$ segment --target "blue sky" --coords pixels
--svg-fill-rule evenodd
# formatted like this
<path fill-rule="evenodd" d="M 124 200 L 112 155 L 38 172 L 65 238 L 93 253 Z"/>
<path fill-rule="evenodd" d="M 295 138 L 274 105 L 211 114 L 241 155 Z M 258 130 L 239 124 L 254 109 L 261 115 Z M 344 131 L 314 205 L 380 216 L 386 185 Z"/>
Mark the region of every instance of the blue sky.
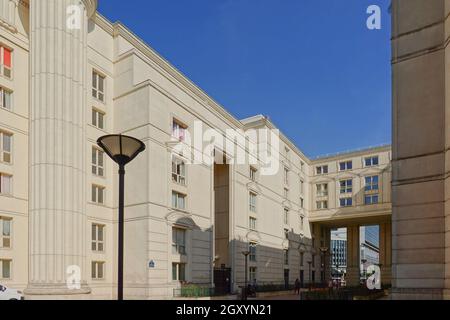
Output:
<path fill-rule="evenodd" d="M 309 157 L 391 142 L 390 16 L 388 12 L 389 0 L 190 0 L 100 0 L 100 12 L 111 20 L 122 22 L 239 119 L 258 114 L 267 115 Z M 382 10 L 382 30 L 371 30 L 366 28 L 367 6 L 378 4 Z"/>

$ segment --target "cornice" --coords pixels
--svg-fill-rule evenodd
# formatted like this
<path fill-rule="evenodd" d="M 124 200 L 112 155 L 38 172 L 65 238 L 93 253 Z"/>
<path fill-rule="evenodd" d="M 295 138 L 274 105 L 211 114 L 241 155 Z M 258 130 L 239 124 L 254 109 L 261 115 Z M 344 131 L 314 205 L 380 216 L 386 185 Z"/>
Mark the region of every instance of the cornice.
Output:
<path fill-rule="evenodd" d="M 88 18 L 91 18 L 97 10 L 98 2 L 97 0 L 82 0 L 85 6 Z"/>

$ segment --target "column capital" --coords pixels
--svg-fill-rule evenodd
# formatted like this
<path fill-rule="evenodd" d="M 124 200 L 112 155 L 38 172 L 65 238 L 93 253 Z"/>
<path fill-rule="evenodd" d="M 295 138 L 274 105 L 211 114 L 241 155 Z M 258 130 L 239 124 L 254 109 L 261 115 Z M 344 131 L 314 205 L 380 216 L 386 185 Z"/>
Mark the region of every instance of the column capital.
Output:
<path fill-rule="evenodd" d="M 85 6 L 88 18 L 91 18 L 94 14 L 96 11 L 98 4 L 98 0 L 82 0 Z"/>

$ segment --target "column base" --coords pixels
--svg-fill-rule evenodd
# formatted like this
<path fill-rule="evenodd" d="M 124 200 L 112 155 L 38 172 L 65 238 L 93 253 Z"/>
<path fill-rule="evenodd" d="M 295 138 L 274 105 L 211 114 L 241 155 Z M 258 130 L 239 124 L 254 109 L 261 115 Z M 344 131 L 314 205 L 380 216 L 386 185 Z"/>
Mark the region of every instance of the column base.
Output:
<path fill-rule="evenodd" d="M 27 299 L 36 300 L 48 300 L 65 299 L 72 300 L 87 299 L 91 293 L 91 289 L 86 284 L 82 284 L 80 289 L 70 289 L 64 284 L 29 284 L 27 288 L 23 291 Z"/>

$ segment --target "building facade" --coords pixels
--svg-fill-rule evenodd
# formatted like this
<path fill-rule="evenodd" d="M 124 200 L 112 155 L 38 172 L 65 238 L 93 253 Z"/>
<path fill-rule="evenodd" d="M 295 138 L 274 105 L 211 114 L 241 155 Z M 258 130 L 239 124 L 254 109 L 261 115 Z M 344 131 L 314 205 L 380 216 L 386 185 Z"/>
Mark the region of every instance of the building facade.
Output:
<path fill-rule="evenodd" d="M 0 0 L 0 282 L 11 287 L 24 289 L 28 298 L 111 299 L 115 297 L 117 271 L 117 168 L 96 145 L 96 140 L 104 134 L 121 133 L 141 139 L 148 149 L 127 167 L 125 209 L 125 297 L 131 299 L 170 298 L 181 287 L 189 284 L 220 288 L 226 292 L 237 291 L 244 282 L 245 251 L 249 251 L 249 279 L 260 284 L 269 283 L 291 284 L 298 278 L 305 282 L 325 281 L 329 271 L 330 229 L 348 225 L 349 250 L 347 260 L 354 273 L 359 265 L 359 225 L 380 223 L 380 244 L 386 282 L 390 280 L 390 146 L 382 147 L 309 160 L 282 132 L 268 143 L 262 136 L 248 132 L 278 132 L 267 117 L 261 116 L 238 120 L 177 70 L 123 25 L 109 22 L 96 11 L 97 0 L 19 0 Z M 274 170 L 270 170 L 267 160 L 252 151 L 252 146 L 262 147 Z M 233 162 L 233 152 L 244 154 L 245 162 Z M 200 133 L 200 144 L 192 143 Z M 232 153 L 224 145 L 232 145 Z M 198 157 L 204 161 L 192 163 Z"/>

